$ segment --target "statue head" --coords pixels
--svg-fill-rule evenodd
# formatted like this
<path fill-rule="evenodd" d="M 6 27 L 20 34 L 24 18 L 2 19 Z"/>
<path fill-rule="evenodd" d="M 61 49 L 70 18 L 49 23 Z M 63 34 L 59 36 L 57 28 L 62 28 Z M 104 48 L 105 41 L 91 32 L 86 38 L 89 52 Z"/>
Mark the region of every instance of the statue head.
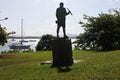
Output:
<path fill-rule="evenodd" d="M 64 3 L 62 2 L 60 2 L 60 7 L 63 7 L 64 5 Z"/>

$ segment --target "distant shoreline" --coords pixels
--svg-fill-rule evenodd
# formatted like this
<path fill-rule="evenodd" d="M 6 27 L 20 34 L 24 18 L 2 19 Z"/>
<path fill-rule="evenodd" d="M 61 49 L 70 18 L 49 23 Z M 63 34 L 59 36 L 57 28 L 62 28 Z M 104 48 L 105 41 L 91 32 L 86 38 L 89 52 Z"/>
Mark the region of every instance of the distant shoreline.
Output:
<path fill-rule="evenodd" d="M 23 37 L 22 38 L 25 39 L 41 39 L 41 36 L 25 36 Z M 21 37 L 20 36 L 10 36 L 7 38 L 12 39 L 21 39 Z M 68 38 L 72 39 L 76 39 L 76 36 L 71 36 Z"/>

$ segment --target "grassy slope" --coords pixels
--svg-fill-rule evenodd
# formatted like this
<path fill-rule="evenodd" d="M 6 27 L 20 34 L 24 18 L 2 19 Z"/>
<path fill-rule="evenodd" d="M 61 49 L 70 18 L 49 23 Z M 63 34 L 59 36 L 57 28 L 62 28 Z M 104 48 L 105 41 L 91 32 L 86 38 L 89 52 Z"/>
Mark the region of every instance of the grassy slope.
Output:
<path fill-rule="evenodd" d="M 70 67 L 73 69 L 69 72 L 67 72 L 59 73 L 56 68 L 50 68 L 51 64 L 47 64 L 43 65 L 39 64 L 43 61 L 50 60 L 52 59 L 51 51 L 47 51 L 31 53 L 27 53 L 13 54 L 0 55 L 0 80 L 104 80 L 118 80 L 120 79 L 119 74 L 120 76 L 120 50 L 116 51 L 106 52 L 81 51 L 73 51 L 74 54 L 73 59 L 84 60 Z"/>

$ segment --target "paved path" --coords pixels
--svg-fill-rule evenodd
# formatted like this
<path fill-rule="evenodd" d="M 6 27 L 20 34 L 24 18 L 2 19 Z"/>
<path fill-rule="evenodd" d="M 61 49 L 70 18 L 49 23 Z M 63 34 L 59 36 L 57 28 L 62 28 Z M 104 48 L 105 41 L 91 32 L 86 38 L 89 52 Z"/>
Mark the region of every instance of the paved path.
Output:
<path fill-rule="evenodd" d="M 40 64 L 52 64 L 52 60 L 48 60 L 50 61 L 45 61 Z M 84 60 L 73 60 L 74 63 L 78 63 Z"/>

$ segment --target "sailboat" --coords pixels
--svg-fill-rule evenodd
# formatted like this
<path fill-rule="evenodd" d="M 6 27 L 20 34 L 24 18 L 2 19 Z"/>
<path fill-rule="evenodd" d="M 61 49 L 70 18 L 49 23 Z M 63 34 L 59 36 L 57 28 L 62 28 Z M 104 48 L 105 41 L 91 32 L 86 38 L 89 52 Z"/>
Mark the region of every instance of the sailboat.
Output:
<path fill-rule="evenodd" d="M 20 39 L 19 43 L 13 43 L 9 45 L 10 49 L 29 49 L 30 47 L 30 45 L 26 45 L 22 43 L 27 42 L 29 41 L 25 41 L 23 38 L 23 19 L 21 19 L 21 41 Z"/>

